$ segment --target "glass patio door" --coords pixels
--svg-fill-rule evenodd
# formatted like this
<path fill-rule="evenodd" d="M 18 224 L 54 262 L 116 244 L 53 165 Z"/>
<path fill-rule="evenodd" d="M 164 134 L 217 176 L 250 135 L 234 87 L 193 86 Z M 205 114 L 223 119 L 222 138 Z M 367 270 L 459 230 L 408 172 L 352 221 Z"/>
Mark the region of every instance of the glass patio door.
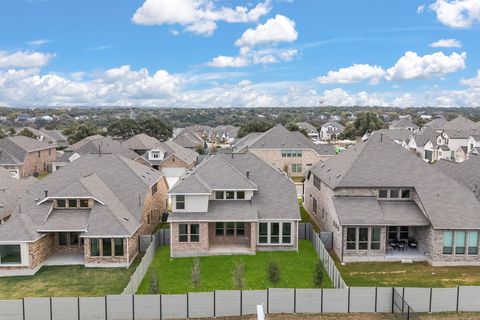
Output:
<path fill-rule="evenodd" d="M 396 240 L 408 240 L 409 236 L 409 227 L 407 226 L 390 226 L 388 229 L 388 239 L 389 241 Z"/>

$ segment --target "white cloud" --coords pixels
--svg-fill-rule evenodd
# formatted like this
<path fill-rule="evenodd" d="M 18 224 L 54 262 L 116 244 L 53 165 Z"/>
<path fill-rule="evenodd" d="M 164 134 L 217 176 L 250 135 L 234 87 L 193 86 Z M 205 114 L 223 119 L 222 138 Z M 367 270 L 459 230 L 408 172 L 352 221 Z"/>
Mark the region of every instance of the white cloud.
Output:
<path fill-rule="evenodd" d="M 423 5 L 419 5 L 417 8 L 417 14 L 421 14 L 423 13 L 425 8 L 425 4 L 421 4 Z"/>
<path fill-rule="evenodd" d="M 213 58 L 211 62 L 207 63 L 208 66 L 220 68 L 231 67 L 242 67 L 260 64 L 271 64 L 280 62 L 293 60 L 298 54 L 298 50 L 294 49 L 282 49 L 272 48 L 258 49 L 258 50 L 245 47 L 241 48 L 238 56 L 220 56 Z"/>
<path fill-rule="evenodd" d="M 466 85 L 472 87 L 479 87 L 480 89 L 480 70 L 477 70 L 477 76 L 472 78 L 464 79 L 463 79 L 459 82 L 464 85 Z"/>
<path fill-rule="evenodd" d="M 36 40 L 28 41 L 27 44 L 31 46 L 40 46 L 50 43 L 51 41 L 47 39 L 40 39 Z"/>
<path fill-rule="evenodd" d="M 295 28 L 295 22 L 287 17 L 280 15 L 276 15 L 275 18 L 268 19 L 266 23 L 258 25 L 255 29 L 250 28 L 245 31 L 242 35 L 234 44 L 240 47 L 252 47 L 263 44 L 269 44 L 283 42 L 292 42 L 298 39 L 298 33 Z"/>
<path fill-rule="evenodd" d="M 476 0 L 436 0 L 430 7 L 436 14 L 439 21 L 447 26 L 455 28 L 471 28 L 474 23 L 480 22 L 480 1 Z"/>
<path fill-rule="evenodd" d="M 450 47 L 458 48 L 462 47 L 462 46 L 461 42 L 455 39 L 441 39 L 437 41 L 431 44 L 430 43 L 430 47 L 435 48 L 452 48 Z"/>
<path fill-rule="evenodd" d="M 465 68 L 466 52 L 459 54 L 455 52 L 448 56 L 442 52 L 438 52 L 428 55 L 420 56 L 415 52 L 409 51 L 397 61 L 395 65 L 387 70 L 385 77 L 388 81 L 397 80 L 408 80 L 422 78 L 429 78 L 435 76 L 441 76 L 461 70 Z"/>
<path fill-rule="evenodd" d="M 14 52 L 0 51 L 0 68 L 9 68 L 13 67 L 28 68 L 35 68 L 44 66 L 48 64 L 50 60 L 54 58 L 55 54 L 37 52 L 31 51 L 20 51 Z"/>
<path fill-rule="evenodd" d="M 268 13 L 271 9 L 271 0 L 266 0 L 257 4 L 255 7 L 251 8 L 244 6 L 238 6 L 234 8 L 226 7 L 217 7 L 213 1 L 207 0 L 146 0 L 143 4 L 135 13 L 132 18 L 133 22 L 138 24 L 147 25 L 180 24 L 189 32 L 205 35 L 210 35 L 216 30 L 218 21 L 223 21 L 229 23 L 240 23 L 255 22 Z"/>
<path fill-rule="evenodd" d="M 341 68 L 337 71 L 329 71 L 326 76 L 317 77 L 317 81 L 323 84 L 342 83 L 342 84 L 349 83 L 360 82 L 358 81 L 369 80 L 373 84 L 377 84 L 384 75 L 385 71 L 381 67 L 374 65 L 374 66 L 366 64 L 355 64 L 351 66 L 346 68 Z"/>

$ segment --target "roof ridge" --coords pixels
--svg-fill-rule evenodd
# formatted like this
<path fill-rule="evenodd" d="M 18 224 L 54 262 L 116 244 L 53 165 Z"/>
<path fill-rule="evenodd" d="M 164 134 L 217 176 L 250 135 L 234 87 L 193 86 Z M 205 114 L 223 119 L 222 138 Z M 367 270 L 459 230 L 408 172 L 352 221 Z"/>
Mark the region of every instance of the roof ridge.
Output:
<path fill-rule="evenodd" d="M 221 160 L 223 161 L 229 166 L 236 172 L 246 181 L 253 186 L 258 189 L 258 186 L 245 176 L 241 171 L 228 161 L 225 159 L 224 158 L 223 154 L 219 155 Z M 232 154 L 233 156 L 233 153 Z"/>

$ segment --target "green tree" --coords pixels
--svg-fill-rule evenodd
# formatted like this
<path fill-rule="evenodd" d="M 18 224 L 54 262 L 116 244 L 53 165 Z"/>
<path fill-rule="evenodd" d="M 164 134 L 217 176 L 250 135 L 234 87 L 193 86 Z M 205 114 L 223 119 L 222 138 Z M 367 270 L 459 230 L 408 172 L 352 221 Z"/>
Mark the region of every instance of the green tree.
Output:
<path fill-rule="evenodd" d="M 233 276 L 234 285 L 235 289 L 240 290 L 244 288 L 245 284 L 245 264 L 242 260 L 238 260 L 240 261 L 237 261 L 234 267 Z"/>
<path fill-rule="evenodd" d="M 31 131 L 27 128 L 25 128 L 21 130 L 18 134 L 19 135 L 35 139 L 37 139 L 37 136 Z"/>
<path fill-rule="evenodd" d="M 192 264 L 191 273 L 191 277 L 192 285 L 194 288 L 198 288 L 200 286 L 201 278 L 201 274 L 200 259 L 197 257 L 196 256 L 193 260 Z"/>
<path fill-rule="evenodd" d="M 256 132 L 265 132 L 272 128 L 274 124 L 270 122 L 265 120 L 255 120 L 257 121 L 252 121 L 240 127 L 240 129 L 237 136 L 239 138 L 241 138 L 251 133 Z"/>
<path fill-rule="evenodd" d="M 148 135 L 156 138 L 162 141 L 166 141 L 171 137 L 173 132 L 173 128 L 158 118 L 149 117 L 139 121 L 139 130 L 144 133 Z"/>
<path fill-rule="evenodd" d="M 108 135 L 109 135 L 113 137 L 119 137 L 123 139 L 128 139 L 135 135 L 139 132 L 139 127 L 138 123 L 134 120 L 129 118 L 124 118 L 117 120 L 110 124 L 107 129 Z"/>
<path fill-rule="evenodd" d="M 318 258 L 317 258 L 314 265 L 314 269 L 313 282 L 315 286 L 315 287 L 319 288 L 322 287 L 323 284 L 324 268 L 322 261 Z"/>
<path fill-rule="evenodd" d="M 159 277 L 157 272 L 155 270 L 150 276 L 149 284 L 150 294 L 159 294 L 160 292 Z"/>
<path fill-rule="evenodd" d="M 345 128 L 345 129 L 339 136 L 340 139 L 349 139 L 353 140 L 364 135 L 365 133 L 374 131 L 380 129 L 384 127 L 383 121 L 379 119 L 376 113 L 371 111 L 366 111 L 364 112 L 359 112 L 353 124 L 349 123 Z"/>
<path fill-rule="evenodd" d="M 74 124 L 66 128 L 63 132 L 63 134 L 67 136 L 69 139 L 70 143 L 75 143 L 87 137 L 101 133 L 100 129 L 95 125 L 90 123 L 84 123 L 80 124 Z"/>
<path fill-rule="evenodd" d="M 195 148 L 196 152 L 201 155 L 203 155 L 205 152 L 205 148 L 203 144 L 198 144 Z"/>
<path fill-rule="evenodd" d="M 273 284 L 277 284 L 280 280 L 280 275 L 281 275 L 278 263 L 272 258 L 271 258 L 268 263 L 267 270 L 267 277 L 269 281 Z"/>

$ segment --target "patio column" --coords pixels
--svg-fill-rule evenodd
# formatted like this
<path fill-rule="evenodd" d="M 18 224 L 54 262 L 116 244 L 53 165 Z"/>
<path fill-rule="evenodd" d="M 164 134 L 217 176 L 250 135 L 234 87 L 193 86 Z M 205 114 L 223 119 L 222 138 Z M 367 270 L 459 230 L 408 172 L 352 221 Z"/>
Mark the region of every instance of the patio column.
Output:
<path fill-rule="evenodd" d="M 250 224 L 251 228 L 250 233 L 250 249 L 254 251 L 256 251 L 257 237 L 257 223 L 255 222 L 251 222 Z"/>

